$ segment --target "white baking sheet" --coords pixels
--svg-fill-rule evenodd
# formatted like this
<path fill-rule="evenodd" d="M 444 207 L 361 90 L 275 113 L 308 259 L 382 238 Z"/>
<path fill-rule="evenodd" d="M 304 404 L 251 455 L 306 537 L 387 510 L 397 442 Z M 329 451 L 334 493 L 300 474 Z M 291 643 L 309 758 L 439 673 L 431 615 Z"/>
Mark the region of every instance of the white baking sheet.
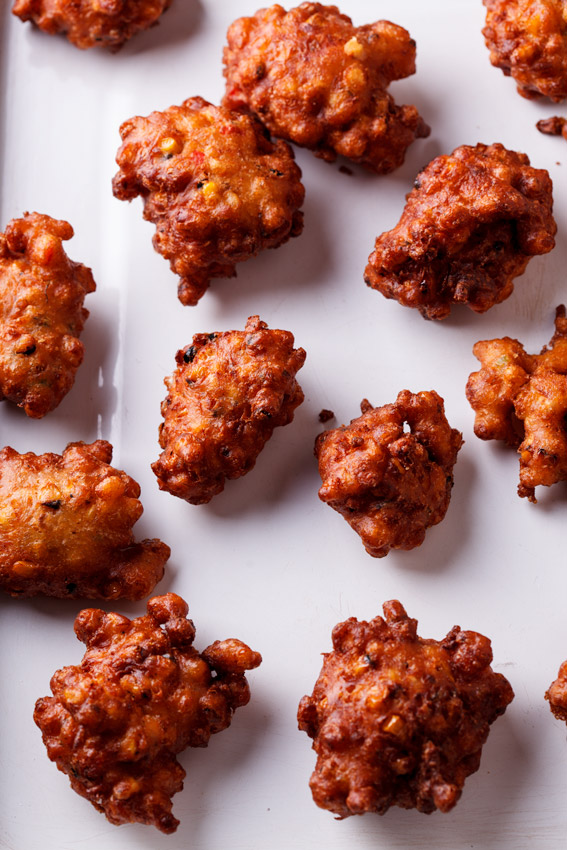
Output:
<path fill-rule="evenodd" d="M 137 37 L 119 53 L 80 52 L 63 40 L 39 33 L 10 15 L 8 0 L 0 13 L 1 135 L 1 226 L 30 209 L 70 220 L 76 232 L 68 254 L 92 266 L 99 289 L 86 300 L 91 313 L 83 335 L 87 353 L 74 388 L 57 410 L 38 422 L 5 403 L 0 408 L 0 441 L 22 451 L 61 451 L 69 440 L 107 438 L 115 445 L 114 463 L 140 481 L 145 512 L 137 527 L 138 537 L 162 537 L 174 553 L 158 592 L 174 590 L 188 599 L 200 649 L 216 638 L 239 637 L 264 654 L 263 666 L 249 675 L 253 700 L 205 750 L 190 750 L 180 757 L 187 773 L 184 790 L 173 799 L 180 830 L 168 837 L 140 824 L 115 828 L 69 788 L 67 779 L 49 762 L 32 716 L 35 699 L 48 693 L 51 673 L 83 657 L 71 625 L 81 602 L 0 600 L 0 846 L 12 850 L 182 850 L 287 850 L 291 847 L 368 850 L 563 847 L 567 833 L 567 750 L 565 726 L 553 719 L 542 696 L 567 654 L 565 529 L 567 486 L 540 493 L 537 507 L 516 496 L 518 465 L 514 452 L 477 441 L 463 387 L 476 364 L 471 352 L 474 341 L 510 334 L 537 352 L 552 334 L 555 306 L 566 298 L 567 143 L 537 133 L 536 120 L 562 111 L 555 105 L 523 101 L 513 83 L 490 65 L 481 34 L 483 11 L 480 0 L 345 0 L 342 7 L 359 24 L 383 17 L 408 27 L 418 46 L 418 75 L 391 87 L 399 102 L 414 102 L 433 129 L 430 137 L 411 146 L 404 166 L 389 177 L 374 177 L 355 168 L 351 177 L 302 150 L 297 152 L 307 191 L 304 235 L 239 267 L 237 280 L 216 281 L 196 308 L 183 307 L 176 299 L 176 279 L 150 245 L 154 227 L 142 221 L 141 204 L 115 201 L 110 189 L 120 122 L 199 94 L 217 103 L 223 94 L 221 54 L 227 27 L 235 17 L 256 12 L 257 0 L 175 0 L 160 26 Z M 510 677 L 517 699 L 493 728 L 478 773 L 469 778 L 457 808 L 447 815 L 397 810 L 339 822 L 313 804 L 307 782 L 315 760 L 308 737 L 295 728 L 298 699 L 312 688 L 334 624 L 350 616 L 373 618 L 389 598 L 399 598 L 419 623 L 422 636 L 440 638 L 456 623 L 492 637 L 496 669 Z M 534 165 L 548 169 L 554 181 L 558 240 L 553 253 L 533 259 L 511 298 L 481 317 L 461 308 L 443 323 L 433 323 L 366 288 L 361 275 L 377 234 L 395 225 L 416 172 L 436 155 L 481 140 L 528 152 Z M 272 326 L 290 329 L 308 356 L 299 378 L 307 396 L 292 425 L 277 430 L 248 477 L 232 482 L 209 506 L 193 507 L 158 489 L 149 465 L 156 457 L 164 376 L 173 370 L 175 352 L 197 332 L 239 328 L 255 312 Z M 444 397 L 449 421 L 464 432 L 451 505 L 443 523 L 430 530 L 421 549 L 372 560 L 346 522 L 316 498 L 319 481 L 312 450 L 321 408 L 331 408 L 342 423 L 356 416 L 363 396 L 378 404 L 392 401 L 400 389 L 435 389 Z M 144 612 L 144 603 L 115 605 L 129 616 Z"/>

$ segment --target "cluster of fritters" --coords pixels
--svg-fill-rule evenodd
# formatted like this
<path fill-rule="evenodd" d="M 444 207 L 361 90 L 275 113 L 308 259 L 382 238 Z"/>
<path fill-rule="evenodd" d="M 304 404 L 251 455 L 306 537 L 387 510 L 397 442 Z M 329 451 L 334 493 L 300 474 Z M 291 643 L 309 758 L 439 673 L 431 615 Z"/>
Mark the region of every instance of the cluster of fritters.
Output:
<path fill-rule="evenodd" d="M 231 24 L 224 53 L 225 95 L 219 107 L 198 97 L 123 123 L 112 192 L 122 201 L 142 197 L 144 217 L 155 224 L 154 248 L 171 264 L 182 305 L 196 305 L 214 278 L 235 276 L 236 264 L 302 233 L 304 190 L 291 144 L 306 147 L 328 162 L 342 156 L 376 174 L 386 174 L 402 165 L 407 147 L 430 130 L 414 106 L 396 104 L 387 87 L 415 72 L 416 44 L 405 29 L 385 20 L 358 27 L 335 7 L 306 2 L 287 12 L 277 4 Z M 299 703 L 299 726 L 312 738 L 318 761 L 310 783 L 316 804 L 342 817 L 372 811 L 382 814 L 391 806 L 448 811 L 458 802 L 466 777 L 478 769 L 489 726 L 514 698 L 510 684 L 492 669 L 489 639 L 455 626 L 442 641 L 422 639 L 399 601 L 390 601 L 373 621 L 338 624 L 313 693 Z M 87 648 L 82 664 L 57 671 L 51 682 L 53 696 L 38 700 L 35 715 L 50 757 L 69 777 L 72 787 L 116 824 L 139 821 L 168 833 L 177 829 L 170 798 L 182 787 L 184 772 L 175 757 L 187 746 L 206 746 L 211 734 L 226 729 L 236 708 L 249 702 L 245 672 L 260 665 L 260 655 L 238 640 L 217 641 L 198 654 L 186 602 L 172 593 L 149 599 L 146 615 L 133 619 L 92 609 L 82 610 L 74 629 Z M 481 313 L 508 297 L 531 257 L 552 251 L 556 229 L 549 174 L 532 166 L 527 156 L 496 143 L 461 146 L 429 163 L 417 176 L 398 224 L 378 237 L 363 276 L 368 286 L 431 319 L 444 319 L 456 303 Z M 70 443 L 61 455 L 0 451 L 0 588 L 11 595 L 140 600 L 151 594 L 170 556 L 169 547 L 157 539 L 136 542 L 132 529 L 142 511 L 139 486 L 129 475 L 111 466 L 112 446 L 101 439 L 92 444 Z M 178 352 L 162 406 L 158 459 L 152 465 L 159 487 L 195 506 L 207 503 L 231 480 L 250 472 L 275 427 L 289 424 L 304 396 L 296 377 L 307 356 L 288 330 L 271 329 L 254 314 L 243 329 L 202 332 Z M 462 434 L 447 423 L 443 400 L 435 391 L 401 391 L 394 402 L 375 407 L 364 398 L 359 418 L 317 436 L 314 447 L 322 482 L 318 496 L 346 519 L 373 558 L 416 547 L 447 512 Z M 72 386 L 84 353 L 79 337 L 88 314 L 83 299 L 96 288 L 90 269 L 69 259 L 62 244 L 74 234 L 69 223 L 29 212 L 0 234 L 0 395 L 37 419 L 53 410 Z M 551 344 L 533 356 L 511 337 L 478 342 L 473 349 L 482 367 L 467 380 L 467 397 L 476 414 L 475 434 L 516 447 L 520 457 L 519 495 L 535 502 L 535 487 L 567 479 L 567 318 L 560 305 Z M 562 0 L 484 0 L 488 15 L 484 32 L 492 63 L 513 76 L 522 96 L 567 99 L 567 4 Z M 134 34 L 155 24 L 171 0 L 15 0 L 13 13 L 50 33 L 64 33 L 75 46 L 118 49 Z M 555 716 L 567 719 L 567 668 L 546 693 Z M 562 132 L 562 118 L 552 118 L 545 132 Z"/>

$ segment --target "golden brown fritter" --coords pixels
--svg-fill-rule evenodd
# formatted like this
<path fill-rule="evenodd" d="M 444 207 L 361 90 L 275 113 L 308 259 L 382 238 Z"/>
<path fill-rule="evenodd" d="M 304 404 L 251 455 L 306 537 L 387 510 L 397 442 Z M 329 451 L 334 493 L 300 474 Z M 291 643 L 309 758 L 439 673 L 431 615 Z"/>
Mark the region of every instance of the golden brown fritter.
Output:
<path fill-rule="evenodd" d="M 392 805 L 429 814 L 436 809 L 446 813 L 458 803 L 466 778 L 479 768 L 482 750 L 492 722 L 504 712 L 514 695 L 508 680 L 491 670 L 492 653 L 490 640 L 480 634 L 454 627 L 441 642 L 417 636 L 417 621 L 408 617 L 402 605 L 394 600 L 383 605 L 384 615 L 366 623 L 351 618 L 333 629 L 333 651 L 324 655 L 323 667 L 313 692 L 301 700 L 298 714 L 299 728 L 313 738 L 317 761 L 310 783 L 315 804 L 342 817 L 369 812 L 384 814 Z"/>
<path fill-rule="evenodd" d="M 368 553 L 374 557 L 384 557 L 392 549 L 413 549 L 423 542 L 427 528 L 440 522 L 447 512 L 453 483 L 453 468 L 463 441 L 461 433 L 450 427 L 445 416 L 443 399 L 433 390 L 414 394 L 405 390 L 399 393 L 395 403 L 374 408 L 366 399 L 361 404 L 362 416 L 351 421 L 350 425 L 322 432 L 316 439 L 315 450 L 322 482 L 319 497 L 342 515 L 359 535 Z"/>
<path fill-rule="evenodd" d="M 224 51 L 226 90 L 224 105 L 256 114 L 272 134 L 313 150 L 317 156 L 331 162 L 341 155 L 377 173 L 389 173 L 403 163 L 407 147 L 417 138 L 429 135 L 429 129 L 414 106 L 397 106 L 387 89 L 390 82 L 415 74 L 415 43 L 405 29 L 386 20 L 354 28 L 351 19 L 332 6 L 306 2 L 287 12 L 279 4 L 260 10 L 253 16 L 237 19 L 228 30 L 228 45 Z"/>
<path fill-rule="evenodd" d="M 36 213 L 26 213 L 22 219 L 11 220 L 0 238 L 0 399 L 7 399 L 23 408 L 27 416 L 41 418 L 55 408 L 74 384 L 76 372 L 83 359 L 84 347 L 78 338 L 89 314 L 83 306 L 85 295 L 96 289 L 90 269 L 69 259 L 61 243 L 73 237 L 73 229 L 69 223 Z"/>
<path fill-rule="evenodd" d="M 536 123 L 536 127 L 542 134 L 562 136 L 567 140 L 567 119 L 559 116 L 553 116 L 547 119 L 542 119 Z"/>
<path fill-rule="evenodd" d="M 113 181 L 114 196 L 122 200 L 131 200 L 140 194 L 144 203 L 144 218 L 156 224 L 153 247 L 169 261 L 172 271 L 180 276 L 178 295 L 182 304 L 195 305 L 207 288 L 211 278 L 236 276 L 235 264 L 251 257 L 266 248 L 276 248 L 303 230 L 303 214 L 299 211 L 305 197 L 300 170 L 294 161 L 292 149 L 282 141 L 272 143 L 261 124 L 253 118 L 210 104 L 198 96 L 163 111 L 125 121 L 120 130 L 123 143 L 117 154 L 117 162 L 120 168 Z"/>
<path fill-rule="evenodd" d="M 100 46 L 115 51 L 134 35 L 156 24 L 162 13 L 170 6 L 171 0 L 15 0 L 12 10 L 13 14 L 25 21 L 31 21 L 48 34 L 64 34 L 71 43 L 82 49 Z"/>
<path fill-rule="evenodd" d="M 523 273 L 532 255 L 548 253 L 555 245 L 556 224 L 552 215 L 552 183 L 547 170 L 531 168 L 527 155 L 507 150 L 500 144 L 457 147 L 451 154 L 437 157 L 418 175 L 399 222 L 395 228 L 378 236 L 365 273 L 366 284 L 407 307 L 416 307 L 426 319 L 442 319 L 449 315 L 452 304 L 463 303 L 475 312 L 482 313 L 511 295 L 514 278 Z"/>
<path fill-rule="evenodd" d="M 177 370 L 164 381 L 169 392 L 160 409 L 165 420 L 160 427 L 160 442 L 163 452 L 152 466 L 160 488 L 195 505 L 205 503 L 223 490 L 225 479 L 236 479 L 252 469 L 261 450 L 272 435 L 274 428 L 291 423 L 296 408 L 302 403 L 304 395 L 294 376 L 304 363 L 305 350 L 293 348 L 294 336 L 288 331 L 271 329 L 255 315 L 248 319 L 244 330 L 194 335 L 192 344 L 176 353 Z"/>
<path fill-rule="evenodd" d="M 172 814 L 171 797 L 182 789 L 185 773 L 175 756 L 187 747 L 206 747 L 211 735 L 228 727 L 235 709 L 248 703 L 250 695 L 245 671 L 259 666 L 262 656 L 237 639 L 216 641 L 201 654 L 192 646 L 196 630 L 191 620 L 186 619 L 188 606 L 178 595 L 171 593 L 148 600 L 147 615 L 131 620 L 124 616 L 95 609 L 81 610 L 75 621 L 75 633 L 88 648 L 80 665 L 59 669 L 50 680 L 53 696 L 37 700 L 34 718 L 40 729 L 50 758 L 69 777 L 72 788 L 88 800 L 114 824 L 137 822 L 152 825 L 167 834 L 175 831 L 179 822 Z"/>
<path fill-rule="evenodd" d="M 507 77 L 511 75 L 516 83 L 518 93 L 527 98 L 547 97 L 556 102 L 567 98 L 567 0 L 482 0 L 487 9 L 486 25 L 482 32 L 490 52 L 490 62 L 502 70 Z"/>
<path fill-rule="evenodd" d="M 544 697 L 549 701 L 551 711 L 557 719 L 567 721 L 567 661 L 561 664 L 559 670 L 557 679 L 551 684 Z"/>
<path fill-rule="evenodd" d="M 540 355 L 528 355 L 519 341 L 508 337 L 477 342 L 472 351 L 482 365 L 480 371 L 470 374 L 466 389 L 467 398 L 475 413 L 474 433 L 482 440 L 500 440 L 516 448 L 520 456 L 520 483 L 517 493 L 535 503 L 535 487 L 541 485 L 548 486 L 567 479 L 567 324 L 564 305 L 556 309 L 555 332 L 548 346 L 544 346 Z"/>
<path fill-rule="evenodd" d="M 62 454 L 21 454 L 8 447 L 0 451 L 0 589 L 14 596 L 25 597 L 44 595 L 65 598 L 76 597 L 137 600 L 147 596 L 162 577 L 170 548 L 157 539 L 135 542 L 132 527 L 143 512 L 139 486 L 131 477 L 109 465 L 112 458 L 112 446 L 106 441 L 98 440 L 91 444 L 70 443 Z"/>

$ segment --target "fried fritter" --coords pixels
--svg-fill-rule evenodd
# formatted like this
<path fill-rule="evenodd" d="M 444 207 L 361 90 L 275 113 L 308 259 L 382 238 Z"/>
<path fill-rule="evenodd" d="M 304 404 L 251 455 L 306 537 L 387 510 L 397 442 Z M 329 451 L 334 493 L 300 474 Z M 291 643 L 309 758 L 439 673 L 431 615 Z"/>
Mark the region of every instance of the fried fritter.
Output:
<path fill-rule="evenodd" d="M 116 52 L 129 39 L 137 33 L 155 25 L 161 15 L 171 5 L 171 0 L 16 0 L 11 11 L 23 21 L 31 21 L 42 30 L 50 34 L 62 34 L 78 48 L 104 47 Z"/>
<path fill-rule="evenodd" d="M 196 630 L 191 620 L 186 619 L 189 607 L 178 595 L 171 593 L 148 600 L 147 615 L 131 620 L 124 616 L 95 609 L 81 610 L 75 621 L 75 633 L 88 646 L 80 666 L 70 666 L 57 671 L 51 679 L 52 696 L 37 700 L 34 718 L 40 729 L 50 758 L 69 777 L 72 788 L 88 800 L 114 824 L 137 822 L 154 826 L 165 833 L 174 833 L 179 822 L 172 814 L 171 797 L 182 789 L 185 773 L 175 756 L 187 747 L 206 747 L 211 735 L 229 727 L 235 709 L 248 703 L 250 694 L 245 672 L 260 665 L 262 656 L 237 639 L 216 641 L 201 654 L 192 646 Z"/>
<path fill-rule="evenodd" d="M 437 157 L 418 175 L 399 222 L 394 229 L 378 236 L 365 273 L 366 284 L 407 307 L 416 307 L 426 319 L 442 319 L 449 315 L 453 303 L 464 303 L 475 312 L 482 313 L 509 297 L 513 289 L 513 279 L 522 274 L 532 256 L 549 252 L 555 245 L 556 224 L 552 215 L 552 183 L 547 170 L 531 168 L 527 155 L 507 150 L 500 144 L 457 147 L 451 154 Z"/>
<path fill-rule="evenodd" d="M 335 6 L 306 2 L 287 12 L 279 4 L 260 10 L 253 16 L 238 19 L 229 28 L 224 55 L 226 86 L 224 105 L 256 114 L 272 134 L 314 151 L 317 156 L 331 162 L 341 155 L 377 173 L 389 173 L 403 163 L 407 147 L 417 138 L 429 135 L 429 129 L 414 106 L 398 106 L 387 90 L 390 82 L 415 74 L 415 43 L 405 29 L 388 21 L 382 21 L 358 27 Z"/>
<path fill-rule="evenodd" d="M 298 714 L 299 728 L 313 738 L 317 761 L 310 783 L 315 804 L 342 817 L 369 812 L 384 814 L 390 806 L 415 809 L 428 815 L 436 809 L 446 813 L 459 801 L 466 778 L 479 769 L 482 748 L 488 736 L 490 724 L 503 713 L 515 694 L 505 677 L 491 670 L 492 653 L 490 640 L 480 634 L 454 627 L 441 642 L 417 636 L 417 621 L 408 617 L 402 605 L 394 599 L 383 606 L 384 616 L 365 623 L 351 618 L 333 629 L 333 651 L 325 654 L 322 669 L 312 695 L 302 697 Z"/>
<path fill-rule="evenodd" d="M 505 75 L 513 77 L 520 95 L 527 98 L 547 97 L 556 102 L 567 98 L 567 0 L 482 0 L 487 9 L 486 25 L 482 32 L 490 52 L 490 62 L 502 70 Z"/>
<path fill-rule="evenodd" d="M 463 441 L 461 433 L 450 427 L 445 416 L 443 399 L 433 390 L 414 394 L 405 389 L 399 393 L 395 403 L 374 408 L 366 399 L 361 404 L 362 416 L 351 421 L 350 425 L 326 431 L 318 436 L 315 443 L 315 451 L 322 480 L 319 497 L 342 515 L 361 538 L 367 552 L 374 557 L 384 557 L 392 549 L 413 549 L 423 542 L 427 528 L 440 522 L 448 509 L 453 481 L 453 468 Z"/>
<path fill-rule="evenodd" d="M 551 711 L 556 718 L 567 722 L 567 660 L 560 665 L 557 679 L 551 685 L 545 695 L 545 699 L 549 701 Z"/>
<path fill-rule="evenodd" d="M 553 116 L 547 119 L 542 119 L 536 123 L 536 127 L 542 134 L 562 136 L 567 140 L 567 119 L 559 116 Z"/>
<path fill-rule="evenodd" d="M 560 305 L 556 310 L 555 331 L 549 345 L 544 347 L 539 355 L 528 355 L 519 341 L 508 337 L 477 342 L 472 351 L 482 365 L 480 371 L 470 374 L 465 394 L 475 413 L 474 432 L 482 440 L 499 440 L 516 448 L 520 456 L 520 483 L 517 494 L 536 504 L 535 487 L 539 485 L 548 486 L 567 479 L 567 323 L 564 305 Z"/>
<path fill-rule="evenodd" d="M 206 503 L 223 490 L 225 479 L 236 479 L 252 469 L 260 452 L 276 427 L 289 424 L 305 396 L 294 377 L 305 361 L 305 350 L 293 348 L 294 338 L 289 331 L 271 329 L 255 315 L 248 319 L 244 330 L 195 335 L 191 345 L 177 352 L 176 359 L 178 366 L 173 375 L 164 380 L 169 392 L 160 409 L 165 420 L 160 427 L 159 443 L 164 451 L 152 466 L 160 488 L 195 505 Z"/>
<path fill-rule="evenodd" d="M 147 596 L 162 577 L 170 548 L 157 539 L 135 542 L 132 527 L 143 512 L 139 486 L 131 477 L 109 465 L 112 458 L 112 446 L 106 441 L 98 440 L 91 444 L 70 443 L 62 454 L 20 454 L 7 446 L 0 453 L 0 589 L 14 596 L 25 597 L 43 595 L 65 598 L 76 597 L 137 600 Z"/>
<path fill-rule="evenodd" d="M 125 121 L 120 130 L 123 143 L 117 154 L 117 162 L 120 168 L 113 181 L 114 196 L 122 200 L 131 200 L 140 194 L 144 203 L 144 218 L 156 224 L 153 247 L 169 261 L 172 271 L 181 277 L 177 294 L 184 305 L 195 305 L 206 290 L 211 278 L 236 276 L 235 264 L 251 257 L 266 248 L 275 248 L 302 232 L 304 189 L 292 149 L 283 141 L 272 143 L 257 119 L 214 106 L 198 96 L 163 111 Z"/>
<path fill-rule="evenodd" d="M 78 339 L 89 313 L 83 306 L 85 295 L 95 290 L 95 283 L 89 268 L 68 258 L 61 242 L 73 237 L 73 229 L 69 223 L 36 213 L 26 213 L 22 219 L 14 219 L 7 225 L 5 233 L 0 235 L 0 400 L 7 399 L 21 407 L 30 418 L 41 418 L 56 407 L 73 385 L 76 372 L 83 359 L 84 346 Z"/>

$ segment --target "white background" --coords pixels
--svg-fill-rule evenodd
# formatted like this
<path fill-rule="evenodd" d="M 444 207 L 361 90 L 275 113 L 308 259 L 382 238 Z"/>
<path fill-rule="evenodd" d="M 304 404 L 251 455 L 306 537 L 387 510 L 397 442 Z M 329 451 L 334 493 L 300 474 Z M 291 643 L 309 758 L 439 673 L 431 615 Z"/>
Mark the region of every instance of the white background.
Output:
<path fill-rule="evenodd" d="M 342 7 L 358 25 L 383 17 L 407 27 L 418 44 L 417 75 L 390 88 L 399 102 L 415 103 L 432 129 L 430 138 L 413 143 L 404 166 L 390 176 L 377 177 L 356 168 L 352 177 L 298 149 L 306 190 L 304 233 L 281 248 L 239 265 L 237 279 L 215 282 L 196 308 L 184 307 L 176 299 L 177 279 L 150 245 L 154 227 L 142 220 L 140 200 L 128 205 L 113 199 L 110 186 L 121 121 L 199 95 L 218 103 L 223 93 L 221 57 L 227 27 L 234 18 L 257 10 L 256 0 L 175 0 L 158 27 L 134 38 L 120 53 L 80 52 L 61 38 L 43 35 L 9 15 L 9 1 L 0 14 L 1 158 L 0 229 L 28 209 L 71 221 L 77 235 L 66 247 L 70 256 L 91 266 L 99 289 L 86 302 L 91 314 L 82 336 L 87 351 L 74 388 L 56 411 L 35 422 L 7 403 L 0 407 L 0 442 L 22 451 L 62 451 L 69 440 L 107 438 L 115 445 L 114 463 L 140 481 L 145 514 L 136 527 L 137 538 L 158 536 L 172 547 L 172 557 L 157 592 L 176 591 L 188 599 L 200 650 L 216 638 L 239 637 L 264 654 L 263 666 L 249 675 L 252 703 L 237 712 L 231 728 L 213 738 L 207 750 L 187 750 L 180 759 L 187 772 L 184 790 L 173 799 L 180 830 L 168 837 L 142 825 L 115 827 L 69 789 L 68 780 L 49 762 L 32 716 L 35 699 L 48 693 L 52 672 L 83 657 L 71 627 L 81 601 L 0 599 L 0 846 L 12 850 L 182 850 L 287 850 L 291 847 L 370 850 L 563 847 L 567 833 L 567 750 L 565 726 L 553 719 L 543 695 L 567 654 L 565 526 L 567 488 L 563 483 L 538 494 L 537 506 L 517 498 L 518 459 L 512 450 L 481 442 L 472 434 L 473 416 L 464 396 L 465 381 L 477 364 L 470 351 L 475 341 L 510 334 L 536 353 L 552 336 L 555 306 L 566 298 L 567 142 L 538 134 L 536 120 L 562 112 L 557 105 L 522 100 L 512 80 L 491 66 L 481 33 L 484 14 L 480 0 L 345 0 Z M 297 701 L 313 688 L 334 624 L 348 617 L 373 618 L 390 598 L 400 598 L 424 637 L 441 638 L 456 623 L 492 638 L 496 668 L 510 679 L 517 698 L 491 731 L 479 772 L 468 779 L 461 801 L 450 814 L 397 810 L 339 821 L 313 804 L 307 782 L 315 760 L 308 737 L 296 730 Z M 481 317 L 462 307 L 443 323 L 433 323 L 364 286 L 362 273 L 376 236 L 395 225 L 417 171 L 435 156 L 482 140 L 525 152 L 554 178 L 558 244 L 551 254 L 533 259 L 508 300 Z M 159 490 L 149 464 L 158 456 L 157 436 L 164 377 L 173 371 L 175 352 L 199 332 L 239 328 L 256 312 L 272 326 L 291 330 L 308 356 L 298 377 L 307 397 L 290 426 L 278 429 L 248 476 L 233 482 L 207 506 L 193 507 Z M 321 407 L 333 409 L 340 424 L 358 415 L 360 399 L 387 404 L 402 390 L 436 389 L 444 398 L 449 422 L 464 433 L 450 509 L 419 549 L 373 560 L 343 519 L 317 499 L 319 478 L 312 452 Z M 116 604 L 115 609 L 135 617 L 145 609 L 141 604 Z"/>

